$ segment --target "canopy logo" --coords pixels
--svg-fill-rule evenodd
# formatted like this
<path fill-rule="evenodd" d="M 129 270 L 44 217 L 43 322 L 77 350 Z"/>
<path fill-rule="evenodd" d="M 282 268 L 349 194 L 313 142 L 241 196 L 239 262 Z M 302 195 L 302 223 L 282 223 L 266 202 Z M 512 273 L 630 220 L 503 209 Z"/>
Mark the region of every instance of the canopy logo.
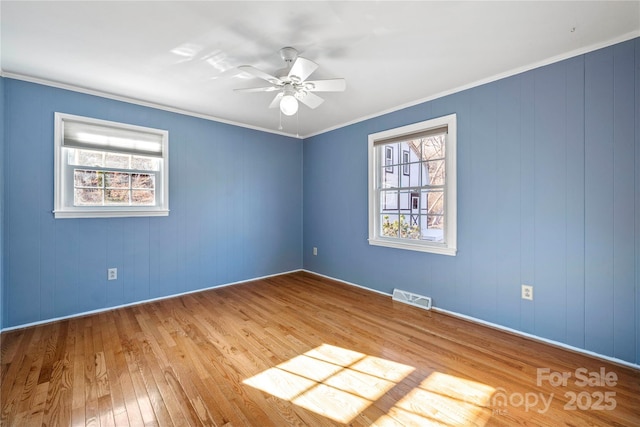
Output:
<path fill-rule="evenodd" d="M 616 392 L 604 389 L 615 387 L 619 379 L 615 372 L 608 371 L 603 367 L 596 371 L 591 371 L 583 367 L 570 371 L 553 371 L 549 368 L 537 368 L 536 385 L 540 387 L 547 385 L 554 387 L 577 387 L 590 389 L 578 392 L 571 390 L 567 391 L 563 394 L 565 403 L 563 409 L 568 411 L 583 410 L 607 411 L 616 409 Z M 513 392 L 509 393 L 506 389 L 499 387 L 493 395 L 491 401 L 494 414 L 501 415 L 508 413 L 508 407 L 518 408 L 523 407 L 526 413 L 533 409 L 542 414 L 548 411 L 554 399 L 555 393 L 531 392 Z"/>

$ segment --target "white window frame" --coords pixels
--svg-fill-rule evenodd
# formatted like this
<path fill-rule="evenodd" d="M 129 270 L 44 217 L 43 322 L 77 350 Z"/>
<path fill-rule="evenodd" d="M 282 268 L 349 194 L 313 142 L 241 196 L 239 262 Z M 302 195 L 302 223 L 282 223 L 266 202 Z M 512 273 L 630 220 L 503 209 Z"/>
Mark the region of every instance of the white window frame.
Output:
<path fill-rule="evenodd" d="M 54 218 L 92 218 L 125 217 L 169 216 L 169 196 L 168 131 L 68 114 L 56 112 L 54 130 Z M 85 126 L 93 131 L 105 132 L 99 135 L 106 141 L 116 132 L 125 133 L 127 138 L 112 138 L 118 142 L 118 146 L 111 145 L 107 142 L 84 147 L 91 150 L 115 153 L 137 154 L 142 156 L 149 155 L 144 150 L 140 150 L 133 145 L 151 139 L 156 141 L 155 146 L 160 148 L 152 155 L 160 160 L 160 170 L 155 172 L 155 204 L 143 206 L 74 206 L 74 194 L 71 168 L 86 168 L 82 166 L 69 165 L 64 157 L 65 143 L 65 125 L 79 127 Z M 136 135 L 140 135 L 140 142 L 134 139 Z M 99 168 L 104 171 L 109 168 Z M 130 146 L 125 145 L 130 142 Z"/>
<path fill-rule="evenodd" d="M 455 113 L 445 116 L 375 133 L 368 136 L 369 237 L 368 242 L 372 245 L 454 256 L 457 251 L 457 183 L 456 160 L 457 130 L 457 118 Z M 412 135 L 428 132 L 443 127 L 447 128 L 445 159 L 446 176 L 444 190 L 445 195 L 444 214 L 445 218 L 444 235 L 444 242 L 435 242 L 383 236 L 379 233 L 381 229 L 380 194 L 378 186 L 381 181 L 380 172 L 386 169 L 384 156 L 377 154 L 382 150 L 376 150 L 376 145 L 388 140 L 410 139 Z"/>

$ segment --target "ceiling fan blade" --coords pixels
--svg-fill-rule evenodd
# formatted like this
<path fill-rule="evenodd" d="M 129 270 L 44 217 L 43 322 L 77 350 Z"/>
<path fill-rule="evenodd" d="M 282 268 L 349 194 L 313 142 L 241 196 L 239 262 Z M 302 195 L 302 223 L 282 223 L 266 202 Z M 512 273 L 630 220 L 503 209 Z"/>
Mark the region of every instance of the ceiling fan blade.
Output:
<path fill-rule="evenodd" d="M 346 90 L 346 80 L 342 78 L 335 78 L 337 79 L 318 80 L 312 81 L 308 81 L 304 82 L 304 86 L 307 91 L 312 92 L 340 92 Z"/>
<path fill-rule="evenodd" d="M 308 92 L 304 93 L 298 92 L 295 96 L 298 100 L 307 106 L 312 109 L 316 108 L 324 102 L 324 99 L 312 93 Z"/>
<path fill-rule="evenodd" d="M 293 81 L 297 83 L 302 82 L 318 68 L 318 64 L 312 61 L 302 57 L 298 57 L 295 61 L 288 74 L 288 77 Z"/>
<path fill-rule="evenodd" d="M 270 92 L 275 91 L 280 89 L 279 87 L 275 86 L 267 86 L 269 87 L 264 87 L 244 88 L 234 89 L 234 91 L 243 93 L 264 92 Z"/>
<path fill-rule="evenodd" d="M 248 65 L 242 65 L 237 68 L 241 70 L 250 74 L 254 76 L 265 80 L 272 84 L 277 85 L 283 84 L 283 82 L 278 78 L 262 71 L 252 66 Z"/>
<path fill-rule="evenodd" d="M 281 92 L 277 94 L 269 106 L 269 108 L 274 108 L 279 107 L 280 101 L 284 95 L 283 92 Z"/>

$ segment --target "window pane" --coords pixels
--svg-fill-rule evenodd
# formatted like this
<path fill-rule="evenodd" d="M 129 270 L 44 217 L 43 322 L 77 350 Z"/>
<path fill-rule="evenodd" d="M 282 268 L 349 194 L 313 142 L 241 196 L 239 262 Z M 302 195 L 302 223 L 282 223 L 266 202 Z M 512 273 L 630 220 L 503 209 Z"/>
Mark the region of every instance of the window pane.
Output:
<path fill-rule="evenodd" d="M 131 177 L 132 180 L 131 187 L 135 189 L 155 189 L 155 176 L 150 174 L 132 174 Z"/>
<path fill-rule="evenodd" d="M 408 174 L 408 165 L 411 161 L 410 156 L 410 152 L 408 148 L 403 148 L 402 153 L 402 157 L 401 162 L 404 167 L 403 168 L 403 172 L 404 174 Z"/>
<path fill-rule="evenodd" d="M 423 178 L 423 185 L 445 185 L 445 160 L 434 160 L 426 162 L 427 173 Z"/>
<path fill-rule="evenodd" d="M 383 156 L 384 160 L 383 165 L 388 166 L 393 165 L 395 162 L 395 144 L 391 144 L 389 145 L 385 145 L 380 147 L 381 151 L 381 155 Z"/>
<path fill-rule="evenodd" d="M 111 168 L 126 169 L 130 169 L 130 163 L 131 155 L 117 153 L 113 153 L 107 152 L 105 158 L 105 167 Z"/>
<path fill-rule="evenodd" d="M 103 173 L 98 171 L 86 170 L 74 169 L 74 187 L 103 187 Z"/>
<path fill-rule="evenodd" d="M 408 163 L 406 164 L 400 165 L 400 172 L 399 176 L 400 180 L 400 187 L 408 187 L 414 185 L 420 185 L 414 182 L 415 177 L 412 182 L 412 177 L 414 177 L 411 173 L 412 169 L 417 165 Z"/>
<path fill-rule="evenodd" d="M 76 188 L 74 191 L 74 205 L 79 206 L 101 206 L 103 200 L 104 190 L 100 189 Z"/>
<path fill-rule="evenodd" d="M 131 169 L 138 170 L 148 170 L 159 171 L 159 159 L 155 158 L 144 157 L 138 156 L 132 156 L 132 162 Z"/>
<path fill-rule="evenodd" d="M 400 167 L 396 165 L 396 166 L 383 167 L 381 172 L 382 182 L 382 188 L 397 188 L 398 186 L 399 175 Z"/>
<path fill-rule="evenodd" d="M 108 188 L 124 188 L 129 189 L 129 181 L 130 175 L 129 173 L 111 172 L 105 172 L 106 186 Z"/>
<path fill-rule="evenodd" d="M 426 227 L 423 227 L 422 232 L 422 238 L 425 240 L 437 242 L 444 242 L 444 216 L 440 215 L 428 215 L 423 217 L 423 223 L 426 222 Z"/>
<path fill-rule="evenodd" d="M 427 227 L 431 229 L 438 229 L 442 230 L 444 227 L 444 216 L 442 215 L 427 215 Z"/>
<path fill-rule="evenodd" d="M 155 192 L 152 190 L 132 190 L 132 201 L 131 201 L 133 205 L 151 205 L 155 204 Z"/>
<path fill-rule="evenodd" d="M 411 194 L 412 194 L 410 190 L 400 191 L 400 198 L 399 202 L 400 206 L 399 207 L 401 211 L 406 211 L 403 213 L 406 213 L 410 211 L 411 207 Z"/>
<path fill-rule="evenodd" d="M 93 151 L 87 150 L 73 149 L 69 149 L 69 164 L 80 166 L 103 167 L 104 163 L 104 154 L 100 152 Z"/>
<path fill-rule="evenodd" d="M 398 214 L 394 214 L 392 215 L 383 215 L 381 223 L 381 235 L 387 237 L 397 237 L 407 239 L 420 239 L 420 227 L 417 223 L 411 224 L 410 215 Z"/>
<path fill-rule="evenodd" d="M 445 146 L 446 134 L 441 134 L 428 137 L 423 140 L 422 148 L 423 154 L 423 160 L 445 159 Z"/>
<path fill-rule="evenodd" d="M 129 205 L 129 189 L 127 188 L 125 189 L 110 189 L 106 190 L 105 204 L 114 205 Z"/>
<path fill-rule="evenodd" d="M 440 214 L 440 215 L 444 213 L 444 191 L 426 191 L 422 193 L 426 200 L 426 206 L 427 214 Z"/>
<path fill-rule="evenodd" d="M 380 234 L 385 237 L 398 237 L 399 225 L 398 216 L 396 213 L 391 215 L 383 215 L 382 217 Z"/>
<path fill-rule="evenodd" d="M 398 191 L 393 190 L 389 191 L 382 191 L 380 197 L 381 207 L 380 207 L 383 212 L 389 210 L 397 211 L 398 207 Z"/>

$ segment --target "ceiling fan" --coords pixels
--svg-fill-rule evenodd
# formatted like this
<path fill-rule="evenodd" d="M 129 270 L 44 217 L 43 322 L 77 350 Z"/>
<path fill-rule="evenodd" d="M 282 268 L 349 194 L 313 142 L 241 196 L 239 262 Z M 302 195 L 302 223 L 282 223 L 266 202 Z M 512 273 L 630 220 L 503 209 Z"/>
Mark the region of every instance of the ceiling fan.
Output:
<path fill-rule="evenodd" d="M 346 90 L 346 81 L 342 78 L 319 80 L 305 80 L 319 67 L 316 63 L 308 59 L 298 56 L 297 50 L 291 47 L 284 47 L 279 51 L 281 58 L 286 62 L 286 68 L 277 71 L 275 76 L 264 72 L 250 65 L 238 66 L 239 69 L 269 82 L 272 86 L 234 89 L 238 92 L 278 92 L 268 108 L 275 108 L 279 106 L 282 113 L 289 116 L 296 114 L 298 110 L 298 101 L 313 109 L 318 107 L 324 100 L 313 92 L 337 92 Z"/>

